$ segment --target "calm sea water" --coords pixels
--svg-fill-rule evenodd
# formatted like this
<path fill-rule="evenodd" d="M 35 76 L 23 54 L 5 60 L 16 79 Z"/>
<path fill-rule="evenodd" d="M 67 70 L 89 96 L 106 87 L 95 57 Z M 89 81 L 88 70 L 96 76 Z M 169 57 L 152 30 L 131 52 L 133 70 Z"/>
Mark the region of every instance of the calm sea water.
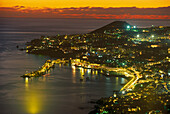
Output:
<path fill-rule="evenodd" d="M 1 108 L 0 113 L 5 114 L 70 114 L 68 113 L 77 114 L 87 114 L 93 108 L 93 104 L 87 103 L 94 99 L 96 100 L 102 97 L 107 97 L 113 94 L 113 90 L 118 90 L 122 87 L 120 83 L 126 83 L 126 79 L 115 77 L 106 77 L 90 70 L 84 70 L 68 66 L 56 65 L 55 69 L 50 71 L 46 76 L 37 78 L 32 78 L 28 80 L 24 80 L 20 76 L 28 72 L 36 70 L 43 65 L 46 60 L 51 58 L 48 57 L 35 55 L 29 55 L 22 51 L 16 50 L 16 45 L 23 47 L 25 42 L 32 40 L 30 39 L 38 38 L 42 35 L 70 34 L 81 33 L 86 33 L 90 31 L 114 21 L 115 20 L 106 20 L 84 19 L 42 19 L 20 18 L 0 18 L 0 106 Z M 145 27 L 153 25 L 170 25 L 170 20 L 128 20 L 129 23 L 141 27 Z M 80 78 L 86 78 L 87 76 L 91 77 L 89 81 L 79 82 Z M 84 71 L 85 75 L 81 76 Z"/>

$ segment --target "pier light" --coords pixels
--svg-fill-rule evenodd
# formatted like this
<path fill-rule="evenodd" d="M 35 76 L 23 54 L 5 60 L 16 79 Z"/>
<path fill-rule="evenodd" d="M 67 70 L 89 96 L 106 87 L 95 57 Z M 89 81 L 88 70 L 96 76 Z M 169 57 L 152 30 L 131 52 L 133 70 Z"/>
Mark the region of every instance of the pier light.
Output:
<path fill-rule="evenodd" d="M 130 27 L 128 24 L 127 28 L 129 29 Z"/>
<path fill-rule="evenodd" d="M 133 26 L 133 28 L 136 28 L 136 26 Z"/>
<path fill-rule="evenodd" d="M 28 77 L 25 78 L 25 83 L 28 83 Z"/>
<path fill-rule="evenodd" d="M 139 34 L 138 33 L 137 38 L 139 38 Z"/>

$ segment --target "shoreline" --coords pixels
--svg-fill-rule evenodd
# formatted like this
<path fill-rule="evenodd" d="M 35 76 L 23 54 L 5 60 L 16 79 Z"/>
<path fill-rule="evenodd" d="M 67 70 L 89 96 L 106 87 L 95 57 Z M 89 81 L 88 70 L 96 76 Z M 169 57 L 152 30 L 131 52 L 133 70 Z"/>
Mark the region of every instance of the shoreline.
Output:
<path fill-rule="evenodd" d="M 34 77 L 38 77 L 42 76 L 46 74 L 46 71 L 51 70 L 49 69 L 56 67 L 53 65 L 57 64 L 70 63 L 71 66 L 80 67 L 84 68 L 85 69 L 87 68 L 83 67 L 86 65 L 87 61 L 79 62 L 77 63 L 82 65 L 78 66 L 76 65 L 77 61 L 76 60 L 78 59 L 74 59 L 70 61 L 68 60 L 64 60 L 58 59 L 56 60 L 47 60 L 43 66 L 38 70 L 30 73 L 27 73 L 20 77 L 27 78 Z M 115 75 L 109 75 L 103 72 L 110 70 L 111 69 L 110 67 L 106 67 L 102 66 L 101 67 L 96 69 L 95 67 L 99 67 L 97 63 L 97 66 L 94 66 L 93 64 L 95 63 L 89 63 L 88 61 L 88 67 L 90 67 L 86 69 L 96 70 L 100 71 L 99 73 L 107 77 L 121 77 L 126 79 L 129 81 L 121 88 L 124 88 L 129 85 L 131 84 L 134 79 L 135 75 L 133 75 L 133 77 L 128 76 L 132 74 L 127 74 L 129 73 L 125 72 L 126 75 L 121 74 L 121 76 L 119 72 L 125 71 L 125 69 L 123 68 L 112 68 L 112 71 L 116 70 L 115 71 L 115 73 L 118 73 L 118 75 L 114 74 Z M 92 64 L 93 66 L 93 69 L 92 66 L 89 65 Z M 75 61 L 76 62 L 71 62 L 71 61 Z M 122 91 L 122 90 L 123 89 L 119 90 Z M 80 80 L 81 82 L 81 79 Z"/>
<path fill-rule="evenodd" d="M 169 67 L 170 57 L 169 59 L 170 48 L 167 42 L 169 41 L 169 34 L 166 34 L 170 27 L 159 26 L 157 27 L 153 26 L 148 28 L 138 28 L 135 26 L 131 25 L 124 21 L 116 21 L 86 34 L 65 35 L 49 36 L 43 36 L 39 39 L 35 39 L 28 43 L 27 44 L 26 52 L 29 54 L 40 54 L 48 56 L 62 58 L 63 61 L 68 60 L 71 66 L 80 67 L 84 69 L 92 69 L 99 70 L 101 74 L 103 74 L 106 76 L 115 76 L 115 75 L 123 77 L 130 78 L 126 84 L 122 87 L 120 91 L 115 93 L 108 98 L 101 98 L 97 104 L 93 113 L 138 113 L 146 113 L 154 110 L 165 113 L 170 111 L 169 105 L 170 106 L 169 96 L 170 91 L 168 87 L 169 87 Z M 58 59 L 58 63 L 60 63 L 61 59 Z M 80 81 L 84 81 L 81 78 Z M 153 105 L 155 107 L 150 107 Z M 168 108 L 161 108 L 166 107 Z"/>

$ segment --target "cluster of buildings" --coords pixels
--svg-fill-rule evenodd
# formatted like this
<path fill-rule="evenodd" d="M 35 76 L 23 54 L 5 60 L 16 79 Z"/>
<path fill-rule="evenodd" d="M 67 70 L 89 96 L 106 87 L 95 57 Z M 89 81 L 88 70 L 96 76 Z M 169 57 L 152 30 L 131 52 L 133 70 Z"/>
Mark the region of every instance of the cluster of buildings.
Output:
<path fill-rule="evenodd" d="M 108 114 L 116 113 L 114 114 L 125 113 L 138 113 L 145 114 L 143 113 L 150 114 L 154 113 L 162 114 L 166 114 L 170 112 L 170 93 L 169 95 L 170 89 L 170 83 L 169 79 L 166 78 L 166 80 L 163 78 L 159 79 L 155 78 L 150 79 L 148 78 L 144 79 L 139 79 L 137 83 L 136 82 L 134 88 L 130 89 L 129 90 L 115 93 L 111 96 L 108 98 L 102 98 L 96 102 L 98 104 L 95 106 L 95 110 L 91 111 L 90 114 L 96 113 L 105 114 L 110 113 Z"/>
<path fill-rule="evenodd" d="M 136 71 L 140 72 L 140 78 L 135 79 L 135 86 L 130 90 L 123 92 L 115 97 L 105 98 L 99 100 L 99 104 L 95 111 L 99 113 L 120 113 L 137 112 L 144 113 L 149 111 L 153 112 L 156 111 L 164 113 L 170 111 L 169 97 L 170 71 L 170 27 L 166 27 L 162 26 L 146 28 L 138 28 L 127 23 L 122 21 L 116 21 L 98 29 L 86 34 L 67 35 L 47 36 L 43 36 L 39 39 L 32 40 L 32 41 L 27 43 L 26 53 L 47 55 L 56 58 L 60 58 L 68 60 L 79 59 L 87 61 L 91 63 L 96 63 L 104 66 L 118 68 L 127 68 L 131 67 Z"/>
<path fill-rule="evenodd" d="M 46 72 L 52 68 L 54 68 L 55 62 L 50 60 L 47 60 L 43 66 L 36 71 L 30 72 L 32 73 L 27 73 L 22 76 L 21 77 L 25 78 L 36 77 L 44 75 Z"/>

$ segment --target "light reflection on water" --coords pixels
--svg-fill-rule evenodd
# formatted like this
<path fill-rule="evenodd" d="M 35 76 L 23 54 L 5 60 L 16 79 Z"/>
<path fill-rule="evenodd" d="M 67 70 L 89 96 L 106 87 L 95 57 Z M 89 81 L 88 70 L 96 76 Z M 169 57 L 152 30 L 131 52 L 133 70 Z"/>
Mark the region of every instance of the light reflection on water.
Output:
<path fill-rule="evenodd" d="M 25 79 L 25 88 L 28 89 L 28 82 L 29 80 L 27 76 Z"/>
<path fill-rule="evenodd" d="M 36 77 L 30 78 L 25 78 L 24 81 L 25 85 L 24 100 L 21 102 L 24 102 L 25 112 L 30 114 L 34 114 L 48 112 L 52 112 L 52 113 L 60 111 L 64 109 L 63 105 L 67 105 L 67 109 L 76 113 L 80 113 L 80 112 L 84 114 L 89 112 L 93 106 L 94 105 L 90 104 L 86 103 L 89 102 L 91 98 L 92 99 L 98 99 L 101 97 L 108 96 L 112 95 L 112 90 L 113 90 L 119 86 L 121 80 L 121 84 L 122 82 L 122 78 L 116 77 L 106 77 L 99 74 L 97 70 L 86 69 L 82 68 L 78 68 L 74 66 L 68 67 L 70 66 L 64 66 L 60 64 L 55 66 L 57 67 L 56 68 L 47 74 L 41 77 L 35 78 Z M 60 109 L 52 107 L 47 106 L 49 105 L 56 106 L 60 107 Z M 85 110 L 81 110 L 77 108 L 80 107 L 85 107 Z M 86 81 L 86 77 L 90 77 L 90 79 Z M 81 78 L 83 78 L 83 82 L 79 82 Z M 63 111 L 64 114 L 68 111 Z M 57 75 L 59 73 L 60 75 L 61 76 Z M 63 77 L 63 76 L 67 76 L 68 77 Z M 60 73 L 62 72 L 62 76 Z M 70 74 L 70 76 L 67 75 Z"/>
<path fill-rule="evenodd" d="M 94 29 L 106 24 L 114 20 L 104 21 L 106 20 L 100 20 L 96 23 L 97 20 L 87 20 L 79 21 L 79 25 L 76 25 L 78 20 L 73 20 L 73 23 L 70 23 L 70 20 L 65 20 L 67 23 L 63 25 L 60 23 L 64 21 L 63 19 L 59 20 L 54 19 L 53 21 L 49 20 L 29 19 L 13 19 L 5 18 L 5 24 L 4 21 L 0 21 L 4 25 L 5 31 L 3 32 L 13 32 L 9 34 L 5 33 L 0 33 L 0 72 L 0 108 L 1 106 L 0 114 L 32 114 L 36 113 L 43 114 L 69 114 L 70 112 L 74 114 L 87 114 L 92 108 L 95 105 L 87 103 L 93 99 L 97 100 L 102 97 L 107 97 L 113 94 L 113 90 L 118 90 L 122 87 L 121 83 L 125 83 L 123 78 L 108 77 L 106 80 L 106 77 L 101 75 L 98 71 L 92 71 L 89 69 L 75 68 L 67 66 L 60 65 L 56 65 L 56 69 L 52 70 L 45 75 L 38 78 L 34 78 L 24 79 L 20 77 L 28 71 L 29 72 L 36 70 L 44 64 L 46 60 L 50 59 L 49 57 L 34 55 L 29 55 L 16 49 L 16 45 L 18 45 L 22 48 L 26 42 L 32 39 L 39 38 L 42 34 L 36 32 L 42 32 L 46 35 L 47 31 L 52 29 L 48 28 L 55 28 L 55 31 L 49 31 L 48 34 L 52 34 L 57 35 L 56 31 L 61 34 L 72 33 L 78 33 L 88 32 L 88 29 Z M 69 25 L 72 31 L 69 31 L 65 25 Z M 79 82 L 81 78 L 83 78 L 83 82 Z M 61 27 L 65 27 L 62 32 Z M 72 27 L 77 27 L 79 28 L 72 29 Z M 85 81 L 88 76 L 89 80 Z M 61 24 L 60 27 L 56 25 Z M 30 22 L 34 20 L 34 23 Z M 48 25 L 49 22 L 52 25 Z M 33 34 L 30 32 L 34 32 Z"/>
<path fill-rule="evenodd" d="M 28 95 L 25 100 L 27 112 L 31 114 L 36 114 L 41 112 L 39 111 L 43 109 L 40 109 L 43 107 L 41 106 L 43 103 L 41 97 L 35 90 L 30 90 L 32 91 L 27 91 L 28 93 L 27 92 Z"/>
<path fill-rule="evenodd" d="M 74 66 L 72 66 L 72 83 L 76 83 L 76 67 Z"/>
<path fill-rule="evenodd" d="M 43 89 L 45 85 L 46 79 L 45 75 L 44 77 L 36 78 L 26 78 L 24 79 L 25 83 L 24 99 L 23 101 L 22 101 L 24 105 L 25 113 L 32 114 L 37 114 L 41 113 L 44 107 L 45 101 L 44 103 L 44 98 L 46 98 L 46 93 L 40 90 L 41 89 Z M 44 84 L 41 84 L 41 87 L 39 87 L 39 82 L 44 82 Z"/>
<path fill-rule="evenodd" d="M 95 70 L 80 68 L 75 67 L 65 66 L 61 64 L 57 65 L 55 69 L 53 69 L 43 76 L 38 78 L 31 78 L 23 80 L 20 76 L 27 72 L 36 70 L 43 65 L 46 60 L 51 58 L 42 56 L 30 55 L 25 54 L 17 50 L 13 50 L 12 52 L 7 52 L 3 54 L 3 58 L 0 58 L 0 73 L 1 71 L 0 78 L 1 81 L 0 86 L 0 105 L 2 108 L 0 111 L 0 113 L 25 114 L 33 114 L 37 113 L 44 114 L 50 113 L 54 114 L 55 113 L 59 113 L 63 114 L 71 112 L 75 114 L 79 113 L 86 114 L 91 110 L 94 105 L 87 103 L 93 99 L 98 99 L 102 97 L 107 97 L 113 94 L 113 90 L 118 90 L 123 86 L 119 83 L 124 83 L 122 78 L 111 77 L 106 77 L 100 74 Z M 79 82 L 81 78 L 83 78 L 83 82 Z M 89 80 L 85 79 L 89 76 Z"/>

